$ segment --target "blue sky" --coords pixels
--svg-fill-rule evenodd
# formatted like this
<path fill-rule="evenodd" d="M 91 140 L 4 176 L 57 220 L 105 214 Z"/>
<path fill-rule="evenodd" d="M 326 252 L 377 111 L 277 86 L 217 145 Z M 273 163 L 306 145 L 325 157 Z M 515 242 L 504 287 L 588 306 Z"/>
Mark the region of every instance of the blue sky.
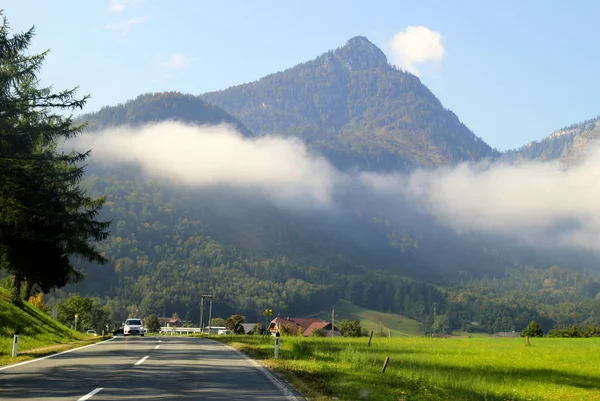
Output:
<path fill-rule="evenodd" d="M 94 111 L 103 106 L 119 103 L 147 92 L 171 90 L 197 94 L 255 80 L 267 74 L 285 69 L 343 45 L 350 37 L 364 35 L 386 53 L 390 62 L 403 62 L 391 42 L 410 27 L 422 27 L 432 34 L 439 34 L 438 41 L 428 47 L 419 46 L 422 37 L 411 38 L 412 57 L 418 59 L 420 50 L 427 48 L 433 51 L 420 57 L 429 61 L 412 64 L 422 81 L 469 127 L 491 145 L 500 149 L 514 148 L 549 135 L 554 129 L 600 115 L 598 69 L 600 54 L 597 50 L 597 17 L 600 13 L 600 3 L 591 1 L 505 1 L 497 3 L 477 1 L 326 1 L 305 0 L 296 2 L 224 0 L 220 1 L 98 0 L 3 0 L 0 5 L 14 30 L 22 31 L 35 24 L 37 31 L 31 50 L 36 51 L 51 49 L 41 75 L 42 83 L 62 89 L 80 85 L 80 93 L 92 96 L 85 111 Z"/>

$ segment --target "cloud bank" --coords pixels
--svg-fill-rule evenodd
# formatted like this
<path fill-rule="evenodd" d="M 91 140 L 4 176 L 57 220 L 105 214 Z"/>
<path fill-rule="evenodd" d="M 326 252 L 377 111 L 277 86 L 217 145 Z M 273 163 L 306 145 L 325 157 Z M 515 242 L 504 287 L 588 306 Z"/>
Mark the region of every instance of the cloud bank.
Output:
<path fill-rule="evenodd" d="M 194 187 L 224 186 L 258 191 L 277 204 L 295 208 L 335 210 L 344 196 L 361 196 L 380 197 L 399 206 L 408 202 L 425 213 L 432 215 L 442 224 L 460 230 L 506 235 L 529 242 L 600 250 L 600 147 L 589 152 L 581 162 L 567 169 L 557 163 L 531 163 L 519 165 L 497 164 L 466 164 L 429 171 L 417 170 L 410 174 L 341 173 L 322 158 L 313 156 L 299 140 L 274 137 L 245 138 L 228 126 L 198 127 L 172 122 L 165 122 L 135 129 L 124 127 L 86 134 L 77 139 L 75 148 L 92 149 L 92 160 L 137 162 L 151 175 L 170 179 L 179 184 Z"/>
<path fill-rule="evenodd" d="M 437 62 L 442 61 L 445 55 L 445 49 L 442 43 L 442 37 L 440 33 L 431 30 L 424 26 L 408 26 L 405 31 L 399 32 L 394 35 L 390 42 L 390 46 L 392 54 L 392 58 L 396 64 L 413 74 L 418 75 L 419 71 L 415 65 L 416 64 L 427 62 Z"/>
<path fill-rule="evenodd" d="M 300 141 L 269 137 L 247 140 L 232 128 L 225 125 L 206 127 L 190 126 L 174 122 L 165 122 L 135 129 L 124 127 L 106 130 L 100 133 L 88 133 L 80 137 L 73 143 L 77 149 L 92 149 L 93 157 L 109 161 L 138 162 L 149 174 L 167 179 L 191 187 L 222 186 L 260 191 L 275 202 L 289 205 L 322 208 L 331 205 L 338 174 L 324 159 L 312 156 Z"/>

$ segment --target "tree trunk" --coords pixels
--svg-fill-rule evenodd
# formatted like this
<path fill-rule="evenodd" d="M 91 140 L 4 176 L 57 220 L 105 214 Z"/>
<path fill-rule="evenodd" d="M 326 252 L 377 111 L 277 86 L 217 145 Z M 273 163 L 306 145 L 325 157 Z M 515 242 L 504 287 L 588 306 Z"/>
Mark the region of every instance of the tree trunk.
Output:
<path fill-rule="evenodd" d="M 13 281 L 13 288 L 11 292 L 11 296 L 13 304 L 14 303 L 19 303 L 21 300 L 21 295 L 22 281 L 22 277 L 21 273 L 15 273 Z"/>
<path fill-rule="evenodd" d="M 31 295 L 33 287 L 33 283 L 29 280 L 27 280 L 26 282 L 25 280 L 25 285 L 23 297 L 23 300 L 27 301 Z"/>

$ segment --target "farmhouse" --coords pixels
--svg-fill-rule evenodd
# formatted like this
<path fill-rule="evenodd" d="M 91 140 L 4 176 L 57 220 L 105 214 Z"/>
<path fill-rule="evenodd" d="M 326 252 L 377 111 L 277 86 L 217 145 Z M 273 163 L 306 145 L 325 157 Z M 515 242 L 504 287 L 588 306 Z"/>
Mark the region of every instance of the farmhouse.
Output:
<path fill-rule="evenodd" d="M 299 333 L 304 336 L 311 336 L 314 330 L 319 329 L 323 329 L 329 337 L 331 334 L 332 326 L 331 322 L 324 321 L 320 319 L 301 318 L 283 317 L 278 316 L 269 323 L 268 330 L 273 335 L 278 331 L 280 332 L 284 330 L 290 333 Z M 336 336 L 341 336 L 342 334 L 340 330 L 335 325 L 333 335 Z"/>
<path fill-rule="evenodd" d="M 183 322 L 180 318 L 176 317 L 177 318 L 167 317 L 158 317 L 159 321 L 161 322 L 161 326 L 172 327 L 178 327 L 182 326 Z"/>

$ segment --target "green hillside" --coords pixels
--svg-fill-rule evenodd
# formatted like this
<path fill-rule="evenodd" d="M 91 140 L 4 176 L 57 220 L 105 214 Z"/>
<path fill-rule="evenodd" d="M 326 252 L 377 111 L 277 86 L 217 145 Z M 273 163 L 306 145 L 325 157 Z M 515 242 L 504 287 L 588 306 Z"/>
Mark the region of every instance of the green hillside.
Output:
<path fill-rule="evenodd" d="M 86 339 L 86 335 L 74 331 L 66 327 L 26 302 L 20 308 L 10 302 L 6 291 L 0 287 L 0 365 L 16 362 L 38 356 L 38 353 L 22 355 L 15 359 L 11 357 L 13 337 L 15 330 L 20 332 L 19 344 L 19 352 L 35 349 L 51 347 L 60 344 L 65 344 Z"/>
<path fill-rule="evenodd" d="M 383 333 L 384 336 L 388 336 L 388 328 L 392 337 L 400 337 L 417 336 L 423 334 L 422 324 L 417 321 L 395 313 L 389 313 L 372 310 L 361 307 L 341 298 L 335 305 L 335 319 L 337 323 L 343 319 L 352 320 L 356 319 L 361 321 L 361 325 L 369 331 L 373 331 L 375 336 Z M 317 315 L 311 316 L 325 320 L 331 320 L 331 312 L 322 312 Z"/>

